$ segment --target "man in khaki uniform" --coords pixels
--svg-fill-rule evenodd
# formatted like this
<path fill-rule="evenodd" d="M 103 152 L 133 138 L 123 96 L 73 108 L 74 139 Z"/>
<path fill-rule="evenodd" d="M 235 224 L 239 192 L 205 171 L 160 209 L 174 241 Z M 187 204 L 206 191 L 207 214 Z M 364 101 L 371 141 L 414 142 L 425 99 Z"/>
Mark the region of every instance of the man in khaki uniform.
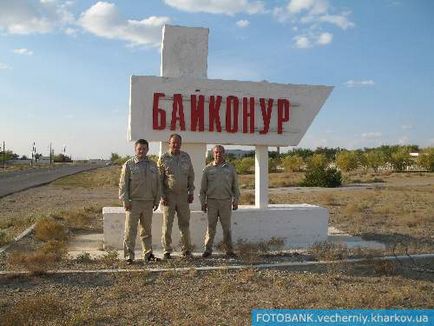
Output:
<path fill-rule="evenodd" d="M 172 245 L 171 247 L 172 240 L 171 236 L 175 212 L 177 213 L 178 223 L 179 229 L 181 233 L 182 250 L 183 256 L 188 258 L 192 257 L 189 225 L 190 219 L 190 211 L 189 204 L 193 202 L 194 184 L 194 172 L 190 157 L 187 153 L 180 150 L 182 142 L 182 138 L 177 134 L 172 134 L 169 138 L 169 151 L 163 154 L 160 159 L 158 164 L 160 173 L 162 194 L 161 203 L 163 207 L 162 244 L 164 250 L 164 259 L 171 259 Z"/>
<path fill-rule="evenodd" d="M 145 262 L 155 261 L 159 260 L 152 254 L 152 239 L 151 230 L 153 210 L 155 211 L 158 207 L 160 198 L 160 182 L 156 163 L 148 159 L 147 154 L 149 147 L 148 142 L 143 139 L 138 139 L 135 144 L 135 156 L 129 160 L 123 165 L 119 185 L 119 199 L 121 200 L 126 211 L 126 215 L 124 239 L 124 254 L 127 264 L 132 264 L 134 260 L 134 252 L 137 233 L 137 224 L 140 223 L 140 234 L 142 241 L 143 254 Z"/>
<path fill-rule="evenodd" d="M 231 210 L 237 210 L 240 194 L 238 184 L 238 177 L 235 169 L 233 165 L 225 161 L 224 155 L 225 149 L 220 145 L 216 145 L 212 150 L 214 161 L 207 165 L 203 172 L 201 183 L 200 198 L 203 212 L 208 212 L 208 225 L 205 240 L 205 250 L 202 257 L 206 258 L 211 256 L 213 243 L 216 231 L 217 222 L 219 217 L 223 230 L 223 239 L 226 249 L 226 254 L 228 258 L 235 258 L 236 256 L 233 251 L 231 232 Z"/>

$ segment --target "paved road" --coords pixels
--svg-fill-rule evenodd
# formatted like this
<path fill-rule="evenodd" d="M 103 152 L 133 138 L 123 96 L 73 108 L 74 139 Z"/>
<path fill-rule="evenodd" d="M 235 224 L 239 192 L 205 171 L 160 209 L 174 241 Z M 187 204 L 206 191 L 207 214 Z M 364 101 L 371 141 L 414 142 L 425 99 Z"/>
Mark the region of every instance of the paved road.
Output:
<path fill-rule="evenodd" d="M 102 167 L 105 165 L 91 164 L 74 164 L 72 165 L 64 165 L 54 168 L 47 168 L 33 169 L 2 174 L 0 174 L 0 198 L 19 191 L 49 183 L 59 178 L 77 173 Z"/>

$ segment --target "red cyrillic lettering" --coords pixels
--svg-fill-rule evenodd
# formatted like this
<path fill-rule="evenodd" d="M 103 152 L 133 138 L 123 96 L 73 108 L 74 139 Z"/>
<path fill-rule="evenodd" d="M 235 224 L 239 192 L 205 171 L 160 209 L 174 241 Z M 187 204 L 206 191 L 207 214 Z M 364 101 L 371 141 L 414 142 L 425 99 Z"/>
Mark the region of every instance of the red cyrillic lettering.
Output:
<path fill-rule="evenodd" d="M 217 132 L 221 132 L 222 128 L 221 127 L 220 117 L 219 113 L 222 97 L 220 96 L 210 96 L 209 109 L 209 131 L 214 131 L 214 124 L 215 124 Z"/>
<path fill-rule="evenodd" d="M 199 95 L 199 98 L 197 103 L 196 95 L 191 95 L 191 131 L 196 131 L 198 128 L 198 131 L 204 131 L 204 102 L 205 98 L 203 95 Z"/>
<path fill-rule="evenodd" d="M 269 130 L 269 126 L 271 118 L 272 112 L 273 100 L 272 98 L 268 99 L 268 102 L 266 103 L 264 98 L 260 98 L 260 103 L 263 121 L 264 125 L 263 129 L 258 133 L 263 134 L 267 134 Z"/>
<path fill-rule="evenodd" d="M 166 125 L 166 113 L 163 109 L 159 108 L 159 101 L 160 97 L 164 97 L 166 95 L 163 93 L 154 93 L 153 100 L 153 129 L 156 130 L 161 130 L 165 129 Z"/>
<path fill-rule="evenodd" d="M 237 97 L 233 96 L 228 96 L 226 100 L 226 131 L 232 133 L 234 133 L 238 131 L 238 127 L 239 105 L 239 100 Z M 232 113 L 233 115 L 233 125 L 232 122 Z M 232 109 L 233 106 L 233 111 Z"/>
<path fill-rule="evenodd" d="M 255 101 L 254 97 L 246 98 L 245 96 L 243 99 L 243 133 L 254 133 L 255 109 Z"/>
<path fill-rule="evenodd" d="M 174 94 L 173 101 L 172 115 L 171 126 L 170 130 L 175 130 L 176 128 L 176 124 L 177 120 L 179 120 L 180 128 L 180 130 L 184 131 L 185 129 L 185 121 L 183 109 L 182 96 L 181 94 Z"/>
<path fill-rule="evenodd" d="M 290 117 L 290 113 L 291 108 L 290 101 L 286 99 L 278 99 L 278 134 L 282 134 L 283 132 L 283 122 L 285 122 L 289 121 Z"/>

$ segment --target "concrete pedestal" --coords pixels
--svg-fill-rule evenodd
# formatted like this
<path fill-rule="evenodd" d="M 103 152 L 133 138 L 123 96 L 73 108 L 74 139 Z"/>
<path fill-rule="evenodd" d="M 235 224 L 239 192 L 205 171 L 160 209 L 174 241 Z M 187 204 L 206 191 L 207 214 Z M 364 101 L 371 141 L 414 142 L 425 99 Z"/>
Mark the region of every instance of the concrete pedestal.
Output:
<path fill-rule="evenodd" d="M 328 237 L 328 210 L 318 206 L 303 204 L 299 205 L 269 205 L 267 209 L 258 209 L 251 206 L 241 206 L 239 210 L 233 212 L 232 219 L 232 233 L 234 245 L 240 240 L 250 243 L 258 243 L 275 239 L 281 239 L 284 244 L 284 249 L 295 248 L 304 248 L 312 246 L 315 242 L 326 241 Z M 125 213 L 123 207 L 103 207 L 104 249 L 121 249 L 123 241 L 125 217 Z M 207 224 L 207 214 L 200 211 L 192 211 L 190 223 L 191 240 L 195 251 L 202 251 Z M 161 248 L 161 237 L 162 213 L 158 211 L 154 213 L 152 226 L 153 244 L 154 249 Z M 179 248 L 179 231 L 175 217 L 172 235 L 173 245 Z M 222 239 L 221 225 L 218 224 L 214 245 L 218 244 Z M 140 248 L 140 242 L 138 238 L 136 245 Z"/>

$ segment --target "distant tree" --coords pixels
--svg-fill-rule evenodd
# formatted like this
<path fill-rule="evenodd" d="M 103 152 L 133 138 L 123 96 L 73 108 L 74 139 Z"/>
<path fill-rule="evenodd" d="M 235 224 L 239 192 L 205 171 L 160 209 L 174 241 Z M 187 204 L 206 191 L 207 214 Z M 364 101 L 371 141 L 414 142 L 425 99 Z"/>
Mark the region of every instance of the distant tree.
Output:
<path fill-rule="evenodd" d="M 229 162 L 233 162 L 236 158 L 237 160 L 237 158 L 234 153 L 225 153 L 225 160 Z M 211 152 L 211 161 L 213 160 L 213 156 Z"/>
<path fill-rule="evenodd" d="M 288 172 L 301 172 L 304 166 L 304 161 L 302 157 L 296 154 L 296 155 L 287 156 L 282 160 L 282 164 L 285 171 Z"/>
<path fill-rule="evenodd" d="M 313 155 L 307 159 L 307 166 L 308 170 L 311 170 L 316 168 L 325 169 L 328 165 L 329 162 L 324 154 L 315 154 Z"/>
<path fill-rule="evenodd" d="M 313 155 L 314 153 L 313 151 L 309 149 L 299 148 L 295 148 L 291 150 L 293 151 L 288 151 L 285 155 L 285 157 L 289 156 L 293 156 L 295 155 L 299 156 L 305 160 L 309 157 Z"/>
<path fill-rule="evenodd" d="M 132 157 L 130 156 L 126 155 L 128 156 L 120 157 L 112 163 L 114 163 L 116 165 L 122 165 L 128 160 Z"/>
<path fill-rule="evenodd" d="M 5 152 L 1 151 L 0 152 L 0 160 L 4 160 L 3 159 L 7 161 L 10 160 L 14 160 L 19 158 L 19 155 L 10 150 L 6 150 Z"/>
<path fill-rule="evenodd" d="M 159 156 L 157 155 L 150 154 L 152 155 L 148 155 L 148 158 L 153 161 L 157 163 L 159 158 Z"/>
<path fill-rule="evenodd" d="M 399 148 L 391 154 L 390 161 L 391 164 L 394 170 L 399 171 L 404 171 L 410 164 L 411 166 L 411 158 L 409 154 L 409 150 L 407 148 L 401 147 L 403 148 Z"/>
<path fill-rule="evenodd" d="M 116 161 L 120 158 L 120 155 L 117 153 L 111 153 L 110 161 L 114 163 Z"/>
<path fill-rule="evenodd" d="M 338 147 L 338 148 L 317 147 L 315 151 L 315 154 L 321 154 L 325 155 L 326 159 L 329 161 L 334 161 L 338 152 L 342 151 L 343 150 Z"/>
<path fill-rule="evenodd" d="M 252 173 L 254 169 L 255 161 L 253 157 L 243 157 L 243 158 L 235 160 L 233 163 L 236 169 L 238 174 L 248 174 Z"/>
<path fill-rule="evenodd" d="M 28 160 L 28 157 L 26 155 L 22 155 L 20 159 L 21 160 Z"/>
<path fill-rule="evenodd" d="M 359 165 L 359 153 L 355 151 L 342 151 L 336 154 L 336 164 L 338 168 L 345 172 L 348 172 L 357 169 Z"/>
<path fill-rule="evenodd" d="M 62 162 L 64 163 L 68 162 L 72 162 L 71 158 L 70 157 L 63 154 L 57 154 L 59 155 L 55 155 L 53 159 L 54 162 L 60 162 L 58 163 Z"/>
<path fill-rule="evenodd" d="M 274 173 L 278 171 L 278 167 L 280 166 L 281 162 L 281 160 L 277 157 L 275 158 L 269 158 L 268 161 L 268 172 L 270 173 Z"/>
<path fill-rule="evenodd" d="M 432 172 L 434 172 L 434 149 L 432 146 L 431 148 L 427 148 L 420 152 L 417 161 L 418 165 L 419 165 L 426 170 Z"/>
<path fill-rule="evenodd" d="M 326 167 L 310 167 L 306 172 L 304 180 L 299 184 L 302 186 L 314 187 L 312 186 L 321 187 L 339 187 L 342 183 L 342 177 L 341 172 L 334 168 Z M 318 155 L 323 155 L 321 154 L 315 154 Z"/>
<path fill-rule="evenodd" d="M 386 163 L 384 153 L 379 150 L 370 150 L 364 153 L 366 167 L 369 168 L 373 169 L 374 172 L 378 172 L 379 167 L 383 166 Z"/>

